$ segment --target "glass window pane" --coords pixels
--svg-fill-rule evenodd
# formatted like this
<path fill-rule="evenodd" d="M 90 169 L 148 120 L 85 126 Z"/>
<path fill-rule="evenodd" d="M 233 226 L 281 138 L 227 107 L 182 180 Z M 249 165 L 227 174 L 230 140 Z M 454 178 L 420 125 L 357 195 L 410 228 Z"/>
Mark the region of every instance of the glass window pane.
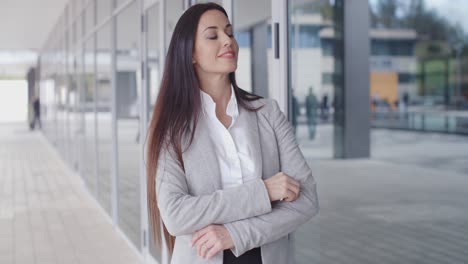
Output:
<path fill-rule="evenodd" d="M 94 53 L 94 38 L 92 37 L 85 43 L 84 52 L 83 88 L 84 90 L 83 106 L 85 129 L 85 144 L 84 142 L 85 149 L 84 153 L 85 157 L 84 174 L 83 176 L 87 186 L 91 193 L 96 194 L 97 186 L 96 163 L 97 158 L 96 153 L 96 138 L 95 134 L 97 125 L 95 111 L 95 101 L 96 97 L 95 88 L 95 81 L 94 68 L 95 64 Z"/>
<path fill-rule="evenodd" d="M 116 2 L 116 8 L 118 8 L 118 7 L 126 2 L 128 2 L 128 0 L 115 0 Z"/>
<path fill-rule="evenodd" d="M 300 0 L 291 0 L 289 4 L 289 22 L 288 20 L 290 59 L 289 63 L 290 73 L 290 121 L 294 127 L 297 140 L 304 155 L 313 171 L 315 166 L 313 160 L 333 158 L 334 148 L 333 136 L 335 127 L 333 118 L 334 110 L 333 106 L 342 83 L 342 72 L 340 68 L 342 59 L 340 31 L 336 30 L 340 27 L 342 7 L 335 3 L 340 1 Z M 326 244 L 328 236 L 323 235 L 321 218 L 329 216 L 326 211 L 313 218 L 307 223 L 303 225 L 295 232 L 296 250 L 296 260 L 298 264 L 315 263 L 335 263 L 340 261 L 328 255 Z M 317 175 L 313 174 L 318 182 Z"/>
<path fill-rule="evenodd" d="M 165 6 L 166 4 L 166 19 L 165 23 L 166 33 L 166 50 L 169 46 L 169 44 L 176 24 L 178 20 L 182 14 L 184 10 L 184 9 L 183 5 L 184 1 L 166 1 Z"/>
<path fill-rule="evenodd" d="M 306 152 L 308 157 L 315 158 L 333 158 L 333 99 L 335 95 L 335 91 L 342 79 L 339 69 L 340 61 L 336 36 L 334 27 L 335 21 L 335 6 L 327 1 L 310 0 L 306 1 L 298 1 L 292 0 L 290 4 L 289 38 L 290 52 L 290 62 L 291 112 L 291 121 L 302 149 Z"/>
<path fill-rule="evenodd" d="M 140 184 L 139 171 L 141 156 L 140 139 L 145 139 L 140 134 L 139 123 L 141 83 L 141 77 L 139 47 L 140 28 L 139 21 L 138 2 L 135 1 L 119 14 L 116 22 L 117 26 L 116 75 L 116 83 L 118 151 L 118 188 L 119 226 L 134 244 L 137 248 L 141 248 L 140 241 L 140 207 Z"/>
<path fill-rule="evenodd" d="M 74 45 L 68 47 L 67 54 L 67 108 L 67 127 L 68 129 L 66 134 L 67 136 L 67 155 L 70 166 L 76 170 L 78 170 L 78 154 L 79 140 L 73 140 L 77 138 L 77 133 L 79 129 L 78 118 L 78 113 L 77 109 L 78 103 L 78 82 L 77 77 L 76 56 L 74 48 Z M 76 31 L 74 26 L 72 33 L 74 39 L 76 36 Z"/>
<path fill-rule="evenodd" d="M 58 107 L 57 134 L 58 139 L 57 141 L 61 155 L 64 157 L 68 157 L 66 152 L 67 148 L 67 144 L 66 139 L 68 129 L 66 121 L 67 119 L 67 96 L 66 57 L 66 34 L 65 38 L 60 40 L 55 53 L 55 61 L 56 59 L 55 69 L 58 73 L 56 77 L 56 82 L 58 87 L 56 96 L 57 96 Z"/>
<path fill-rule="evenodd" d="M 95 18 L 94 14 L 95 10 L 95 5 L 94 1 L 91 1 L 87 6 L 85 13 L 85 34 L 89 33 L 94 29 L 95 21 L 94 17 Z"/>
<path fill-rule="evenodd" d="M 465 38 L 468 33 L 467 20 L 459 11 L 468 8 L 468 3 L 459 4 L 456 9 L 452 9 L 448 3 L 440 3 L 436 1 L 427 0 L 423 1 L 411 1 L 411 3 L 380 1 L 369 1 L 371 22 L 370 37 L 371 52 L 370 61 L 370 74 L 371 80 L 370 87 L 372 118 L 372 124 L 376 127 L 395 127 L 419 130 L 422 126 L 412 126 L 411 115 L 423 115 L 427 122 L 423 129 L 438 132 L 453 132 L 440 118 L 459 122 L 448 109 L 468 109 L 468 82 L 462 77 L 463 69 L 468 69 L 468 43 Z"/>
<path fill-rule="evenodd" d="M 151 114 L 153 110 L 159 90 L 160 81 L 161 77 L 160 60 L 161 49 L 160 44 L 160 36 L 161 32 L 160 28 L 159 11 L 160 13 L 159 4 L 155 4 L 147 10 L 147 43 L 148 47 L 147 54 L 147 62 L 148 60 L 147 69 L 147 86 L 149 98 L 148 99 L 148 123 L 151 118 Z M 150 226 L 149 235 L 150 233 L 149 245 L 150 253 L 155 260 L 161 263 L 162 246 L 154 242 L 152 238 L 153 230 L 151 224 Z M 151 223 L 150 218 L 147 223 Z"/>
<path fill-rule="evenodd" d="M 98 176 L 99 180 L 98 189 L 98 200 L 106 211 L 111 215 L 112 214 L 111 205 L 111 163 L 112 149 L 111 145 L 112 141 L 112 127 L 111 123 L 112 119 L 111 110 L 111 69 L 111 30 L 110 23 L 106 23 L 98 32 L 97 34 L 96 67 L 97 65 L 96 85 L 97 115 L 98 145 L 97 143 L 99 161 Z"/>
<path fill-rule="evenodd" d="M 239 45 L 238 63 L 238 67 L 236 71 L 236 79 L 239 87 L 247 91 L 266 97 L 270 97 L 270 91 L 276 88 L 272 86 L 270 65 L 272 64 L 271 35 L 271 1 L 264 0 L 258 1 L 238 0 L 240 1 L 233 1 L 233 18 L 234 33 Z"/>
<path fill-rule="evenodd" d="M 152 112 L 159 90 L 160 79 L 162 73 L 160 69 L 160 56 L 161 52 L 160 41 L 160 33 L 159 10 L 159 4 L 156 4 L 147 10 L 147 20 L 148 30 L 147 37 L 148 49 L 147 53 L 148 59 L 148 78 L 149 98 L 148 107 L 149 117 Z"/>
<path fill-rule="evenodd" d="M 112 11 L 112 0 L 96 0 L 97 16 L 97 23 L 99 24 L 110 16 Z"/>

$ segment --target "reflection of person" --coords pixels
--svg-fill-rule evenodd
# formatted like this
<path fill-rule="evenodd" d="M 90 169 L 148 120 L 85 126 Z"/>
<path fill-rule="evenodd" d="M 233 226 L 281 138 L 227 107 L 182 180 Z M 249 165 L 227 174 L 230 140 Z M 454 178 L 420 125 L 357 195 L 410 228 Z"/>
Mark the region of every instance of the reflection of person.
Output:
<path fill-rule="evenodd" d="M 402 95 L 402 101 L 399 106 L 400 112 L 403 113 L 403 117 L 406 119 L 408 119 L 408 114 L 409 100 L 409 96 L 408 92 L 404 92 L 403 97 Z"/>
<path fill-rule="evenodd" d="M 372 111 L 377 112 L 379 104 L 381 99 L 380 100 L 380 96 L 378 92 L 377 92 L 372 95 Z"/>
<path fill-rule="evenodd" d="M 328 95 L 326 94 L 324 95 L 323 95 L 321 103 L 321 116 L 322 120 L 327 121 L 328 119 L 328 113 L 329 109 L 328 102 Z"/>
<path fill-rule="evenodd" d="M 297 99 L 295 95 L 293 93 L 292 98 L 292 115 L 291 122 L 293 126 L 295 134 L 296 132 L 297 134 L 297 128 L 298 122 L 297 124 L 297 119 L 300 114 L 300 111 Z"/>
<path fill-rule="evenodd" d="M 312 90 L 310 87 L 309 92 L 309 93 L 306 97 L 306 108 L 307 120 L 309 135 L 309 139 L 314 139 L 315 137 L 316 125 L 317 107 L 317 103 L 318 105 L 317 99 Z"/>
<path fill-rule="evenodd" d="M 408 110 L 409 100 L 409 96 L 408 92 L 404 92 L 402 99 L 403 104 L 402 107 L 404 108 L 404 112 L 407 112 Z"/>
<path fill-rule="evenodd" d="M 37 122 L 39 129 L 41 129 L 40 110 L 40 100 L 38 96 L 35 96 L 32 103 L 33 107 L 33 115 L 34 113 L 33 119 L 30 124 L 30 129 L 34 130 Z"/>
<path fill-rule="evenodd" d="M 139 124 L 140 116 L 139 110 L 140 110 L 139 98 L 137 97 L 132 105 L 130 109 L 130 113 L 132 117 L 135 117 L 137 121 L 136 123 Z M 138 143 L 139 143 L 140 137 L 140 128 L 138 124 L 137 127 L 137 132 L 135 138 L 135 142 Z"/>
<path fill-rule="evenodd" d="M 175 27 L 168 51 L 160 90 L 153 114 L 148 135 L 148 204 L 155 238 L 160 239 L 163 232 L 168 244 L 169 250 L 172 254 L 171 263 L 207 263 L 204 258 L 211 259 L 211 263 L 253 263 L 280 264 L 292 262 L 294 240 L 288 238 L 295 230 L 316 214 L 318 210 L 315 182 L 310 169 L 296 143 L 292 127 L 274 100 L 264 99 L 243 90 L 237 86 L 234 73 L 237 67 L 238 46 L 224 9 L 216 3 L 194 4 L 180 18 Z M 159 225 L 161 218 L 163 222 L 163 231 Z"/>

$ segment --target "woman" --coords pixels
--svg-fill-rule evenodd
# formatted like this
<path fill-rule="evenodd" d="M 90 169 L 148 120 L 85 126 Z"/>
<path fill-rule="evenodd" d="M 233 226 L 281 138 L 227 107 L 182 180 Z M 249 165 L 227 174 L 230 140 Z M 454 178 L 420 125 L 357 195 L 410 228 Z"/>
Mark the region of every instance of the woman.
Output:
<path fill-rule="evenodd" d="M 238 46 L 226 13 L 222 7 L 213 3 L 194 5 L 183 14 L 176 25 L 168 51 L 161 87 L 154 110 L 149 132 L 148 157 L 148 200 L 154 238 L 161 238 L 160 217 L 165 225 L 163 231 L 172 255 L 171 263 L 255 263 L 276 264 L 293 263 L 293 242 L 291 233 L 317 213 L 318 207 L 315 184 L 311 171 L 297 145 L 292 128 L 275 101 L 261 98 L 238 88 L 234 73 L 237 67 Z"/>

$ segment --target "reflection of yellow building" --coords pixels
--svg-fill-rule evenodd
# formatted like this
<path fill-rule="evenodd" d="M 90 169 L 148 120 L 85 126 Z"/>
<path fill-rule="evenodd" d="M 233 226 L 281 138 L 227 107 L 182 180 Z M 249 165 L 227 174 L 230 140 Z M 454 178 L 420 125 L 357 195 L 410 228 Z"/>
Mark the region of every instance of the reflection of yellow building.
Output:
<path fill-rule="evenodd" d="M 373 96 L 373 91 L 378 92 L 381 99 L 386 99 L 392 104 L 405 93 L 414 98 L 417 94 L 416 76 L 417 68 L 417 59 L 415 55 L 415 45 L 417 42 L 417 34 L 415 30 L 411 29 L 394 29 L 374 28 L 369 30 L 370 46 L 370 56 L 369 60 L 371 83 L 371 90 L 370 95 Z M 321 60 L 315 58 L 310 60 L 322 62 L 315 68 L 322 69 L 321 80 L 317 80 L 321 85 L 323 91 L 329 94 L 333 94 L 334 88 L 334 83 L 327 81 L 324 77 L 340 74 L 335 71 L 335 62 L 334 51 L 335 33 L 332 27 L 324 25 L 319 34 L 321 41 L 322 56 Z M 303 74 L 298 77 L 313 79 L 315 75 L 307 74 Z M 297 68 L 307 68 L 301 65 Z M 386 87 L 390 91 L 383 91 Z M 303 57 L 301 53 L 300 57 Z"/>
<path fill-rule="evenodd" d="M 376 93 L 380 99 L 385 100 L 395 109 L 396 107 L 395 102 L 402 98 L 403 94 L 407 93 L 410 97 L 414 98 L 417 94 L 416 75 L 416 64 L 417 60 L 415 54 L 415 45 L 417 41 L 417 32 L 411 29 L 370 29 L 371 46 L 370 69 L 370 94 L 371 98 L 375 98 Z"/>
<path fill-rule="evenodd" d="M 394 109 L 395 107 L 395 103 L 398 99 L 398 85 L 399 83 L 398 78 L 398 74 L 395 72 L 370 72 L 370 90 L 371 98 L 373 98 L 377 95 L 382 100 L 387 100 Z"/>

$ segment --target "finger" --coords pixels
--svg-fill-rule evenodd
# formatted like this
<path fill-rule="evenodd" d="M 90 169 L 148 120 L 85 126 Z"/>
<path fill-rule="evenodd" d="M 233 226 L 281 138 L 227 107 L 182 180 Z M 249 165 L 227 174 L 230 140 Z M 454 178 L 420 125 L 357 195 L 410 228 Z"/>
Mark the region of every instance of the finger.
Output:
<path fill-rule="evenodd" d="M 200 237 L 199 232 L 202 230 L 198 230 L 200 231 L 197 231 L 193 234 L 191 239 L 190 246 L 193 247 L 193 246 L 199 238 Z"/>
<path fill-rule="evenodd" d="M 199 250 L 198 255 L 203 258 L 207 250 L 207 248 L 206 244 L 203 244 L 199 246 Z"/>
<path fill-rule="evenodd" d="M 209 251 L 207 253 L 206 258 L 209 260 L 210 259 L 217 254 L 222 250 L 223 250 L 222 245 L 221 247 L 221 243 L 217 243 L 212 247 L 211 247 Z"/>
<path fill-rule="evenodd" d="M 289 183 L 298 187 L 299 189 L 300 185 L 300 182 L 291 177 L 288 179 L 288 183 Z"/>
<path fill-rule="evenodd" d="M 295 200 L 297 200 L 299 198 L 300 194 L 300 189 L 297 189 L 296 192 Z"/>
<path fill-rule="evenodd" d="M 291 199 L 291 194 L 290 192 L 294 193 L 294 196 L 298 196 L 297 195 L 299 191 L 299 188 L 297 186 L 290 184 L 282 184 L 281 186 L 283 189 L 284 195 L 283 193 L 283 198 L 290 197 Z"/>
<path fill-rule="evenodd" d="M 215 243 L 214 243 L 213 239 L 208 240 L 206 243 L 204 243 L 202 244 L 200 249 L 200 253 L 199 257 L 200 256 L 203 258 L 205 258 L 205 256 L 208 251 L 209 250 L 213 247 Z"/>
<path fill-rule="evenodd" d="M 203 235 L 209 231 L 208 227 L 210 226 L 208 226 L 204 228 L 199 230 L 200 231 L 195 232 L 195 233 L 192 237 L 191 244 L 192 248 L 197 242 L 199 238 L 200 239 Z"/>
<path fill-rule="evenodd" d="M 291 202 L 295 200 L 296 198 L 296 194 L 292 191 L 288 189 L 286 198 L 285 199 L 286 201 Z"/>
<path fill-rule="evenodd" d="M 291 191 L 294 192 L 295 196 L 298 197 L 300 190 L 300 188 L 294 185 L 291 185 L 287 188 Z"/>
<path fill-rule="evenodd" d="M 205 244 L 206 247 L 208 245 L 206 245 L 210 238 L 209 234 L 206 234 L 204 235 L 198 240 L 196 244 L 197 248 L 197 253 L 200 257 L 202 252 L 202 248 Z"/>

